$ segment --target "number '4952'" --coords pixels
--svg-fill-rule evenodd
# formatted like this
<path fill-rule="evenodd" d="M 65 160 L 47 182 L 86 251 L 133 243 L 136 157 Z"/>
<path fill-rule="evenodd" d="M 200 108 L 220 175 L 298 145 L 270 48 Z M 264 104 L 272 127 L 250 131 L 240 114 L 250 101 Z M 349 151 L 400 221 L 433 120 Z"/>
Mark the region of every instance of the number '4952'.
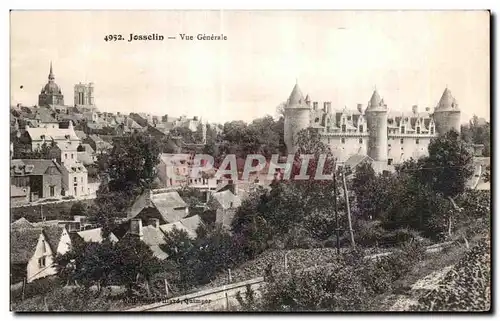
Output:
<path fill-rule="evenodd" d="M 123 37 L 120 35 L 106 35 L 104 38 L 105 41 L 112 41 L 123 40 Z"/>

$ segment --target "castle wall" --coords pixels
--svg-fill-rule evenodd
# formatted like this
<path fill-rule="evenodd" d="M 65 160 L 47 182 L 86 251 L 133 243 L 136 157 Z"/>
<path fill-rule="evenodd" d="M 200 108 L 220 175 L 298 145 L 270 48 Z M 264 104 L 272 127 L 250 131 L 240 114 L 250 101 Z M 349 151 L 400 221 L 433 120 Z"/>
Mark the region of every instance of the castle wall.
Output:
<path fill-rule="evenodd" d="M 336 157 L 339 162 L 343 162 L 347 160 L 351 155 L 356 154 L 361 154 L 366 155 L 368 146 L 368 135 L 351 135 L 349 136 L 345 135 L 341 136 L 323 135 L 321 141 L 329 146 L 334 157 Z"/>
<path fill-rule="evenodd" d="M 436 130 L 439 135 L 444 135 L 453 128 L 460 133 L 460 111 L 456 110 L 450 110 L 446 111 L 434 111 L 434 117 Z"/>
<path fill-rule="evenodd" d="M 295 142 L 297 134 L 300 130 L 308 128 L 310 124 L 310 118 L 309 109 L 303 108 L 289 108 L 285 109 L 284 132 L 284 137 L 285 143 L 287 147 L 288 153 L 295 153 L 296 149 Z"/>
<path fill-rule="evenodd" d="M 392 160 L 392 164 L 399 164 L 411 158 L 416 159 L 423 157 L 428 155 L 428 146 L 432 138 L 433 137 L 427 136 L 407 136 L 396 135 L 388 137 L 388 161 Z"/>

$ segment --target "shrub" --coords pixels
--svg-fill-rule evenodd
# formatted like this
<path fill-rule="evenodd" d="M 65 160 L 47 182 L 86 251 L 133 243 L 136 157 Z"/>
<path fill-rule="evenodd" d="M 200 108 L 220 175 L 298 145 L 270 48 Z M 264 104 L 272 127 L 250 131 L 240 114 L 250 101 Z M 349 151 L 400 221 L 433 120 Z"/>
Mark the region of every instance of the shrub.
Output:
<path fill-rule="evenodd" d="M 25 289 L 24 295 L 24 299 L 26 299 L 39 295 L 45 294 L 50 292 L 57 288 L 62 286 L 62 282 L 60 278 L 56 276 L 50 276 L 44 278 L 38 279 L 26 284 Z M 16 302 L 22 300 L 22 286 L 11 291 L 11 301 Z"/>

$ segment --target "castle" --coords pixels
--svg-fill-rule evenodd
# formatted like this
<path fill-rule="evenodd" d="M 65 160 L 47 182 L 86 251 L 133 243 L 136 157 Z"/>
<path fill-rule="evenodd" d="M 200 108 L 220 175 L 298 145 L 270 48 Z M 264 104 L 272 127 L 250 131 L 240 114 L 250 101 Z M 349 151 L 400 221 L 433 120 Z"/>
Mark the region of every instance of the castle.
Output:
<path fill-rule="evenodd" d="M 401 163 L 411 158 L 417 159 L 428 154 L 428 146 L 432 138 L 442 135 L 452 129 L 460 132 L 460 112 L 457 102 L 448 88 L 445 89 L 439 102 L 433 111 L 429 107 L 423 112 L 419 112 L 417 106 L 413 106 L 411 112 L 402 112 L 388 111 L 387 105 L 375 89 L 366 107 L 361 104 L 357 104 L 357 110 L 332 110 L 331 102 L 323 102 L 323 109 L 319 108 L 319 102 L 312 102 L 308 94 L 305 99 L 297 83 L 293 89 L 285 106 L 285 122 L 284 133 L 286 146 L 289 153 L 295 153 L 297 149 L 296 142 L 298 132 L 309 127 L 316 129 L 320 133 L 321 141 L 328 145 L 339 163 L 343 163 L 350 157 L 354 155 L 367 155 L 376 163 L 384 165 L 393 165 Z"/>

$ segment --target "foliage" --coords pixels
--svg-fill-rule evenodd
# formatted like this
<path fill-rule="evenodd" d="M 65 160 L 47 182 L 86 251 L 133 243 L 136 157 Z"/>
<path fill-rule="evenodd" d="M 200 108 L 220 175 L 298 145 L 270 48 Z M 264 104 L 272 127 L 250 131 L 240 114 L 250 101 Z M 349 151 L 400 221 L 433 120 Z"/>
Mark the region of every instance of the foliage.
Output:
<path fill-rule="evenodd" d="M 435 289 L 430 290 L 420 297 L 417 304 L 411 307 L 411 311 L 489 311 L 491 307 L 491 246 L 489 236 L 480 241 L 480 243 L 470 250 L 460 262 L 453 267 Z"/>
<path fill-rule="evenodd" d="M 93 285 L 97 285 L 101 289 L 111 284 L 116 284 L 124 285 L 131 291 L 141 276 L 147 283 L 153 275 L 161 271 L 161 264 L 151 251 L 147 245 L 135 238 L 129 236 L 123 238 L 115 244 L 106 239 L 101 243 L 93 243 L 77 242 L 70 252 L 57 256 L 55 260 L 59 275 L 70 285 L 74 282 L 87 288 Z"/>
<path fill-rule="evenodd" d="M 110 180 L 108 183 L 110 191 L 115 191 L 131 189 L 138 187 L 146 187 L 150 185 L 156 176 L 155 168 L 159 161 L 160 146 L 158 142 L 152 137 L 142 133 L 137 133 L 132 135 L 123 137 L 116 141 L 113 149 L 107 160 L 107 170 Z"/>
<path fill-rule="evenodd" d="M 194 143 L 196 142 L 195 135 L 188 127 L 176 127 L 169 132 L 169 136 L 172 137 L 181 137 L 183 142 L 186 143 Z"/>
<path fill-rule="evenodd" d="M 484 144 L 483 156 L 489 157 L 491 153 L 491 127 L 490 122 L 484 121 L 484 119 L 479 119 L 479 116 L 474 115 L 467 125 L 462 125 L 461 130 L 461 139 L 468 143 L 479 144 Z"/>
<path fill-rule="evenodd" d="M 209 282 L 219 273 L 224 271 L 228 268 L 232 267 L 240 261 L 240 254 L 236 245 L 228 232 L 220 226 L 212 226 L 208 227 L 199 227 L 197 231 L 197 238 L 191 239 L 185 231 L 175 228 L 165 236 L 166 243 L 162 248 L 169 256 L 167 261 L 175 266 L 178 272 L 178 278 L 176 282 L 180 285 L 187 287 L 200 284 L 205 284 Z"/>
<path fill-rule="evenodd" d="M 18 140 L 14 140 L 14 151 L 13 158 L 16 159 L 51 159 L 50 154 L 51 149 L 53 145 L 54 144 L 50 144 L 44 143 L 39 147 L 41 148 L 31 151 L 25 151 L 24 152 L 22 148 L 20 148 Z"/>
<path fill-rule="evenodd" d="M 472 162 L 473 156 L 468 150 L 464 143 L 460 138 L 458 133 L 454 131 L 450 131 L 445 135 L 432 140 L 428 147 L 429 152 L 429 156 L 420 160 L 421 167 L 419 171 L 415 171 L 415 175 L 419 178 L 421 182 L 429 186 L 436 192 L 440 193 L 445 197 L 455 197 L 464 191 L 468 180 L 473 174 Z"/>
<path fill-rule="evenodd" d="M 86 216 L 88 213 L 88 209 L 86 204 L 81 202 L 75 202 L 72 206 L 70 212 L 71 215 L 74 216 Z"/>

